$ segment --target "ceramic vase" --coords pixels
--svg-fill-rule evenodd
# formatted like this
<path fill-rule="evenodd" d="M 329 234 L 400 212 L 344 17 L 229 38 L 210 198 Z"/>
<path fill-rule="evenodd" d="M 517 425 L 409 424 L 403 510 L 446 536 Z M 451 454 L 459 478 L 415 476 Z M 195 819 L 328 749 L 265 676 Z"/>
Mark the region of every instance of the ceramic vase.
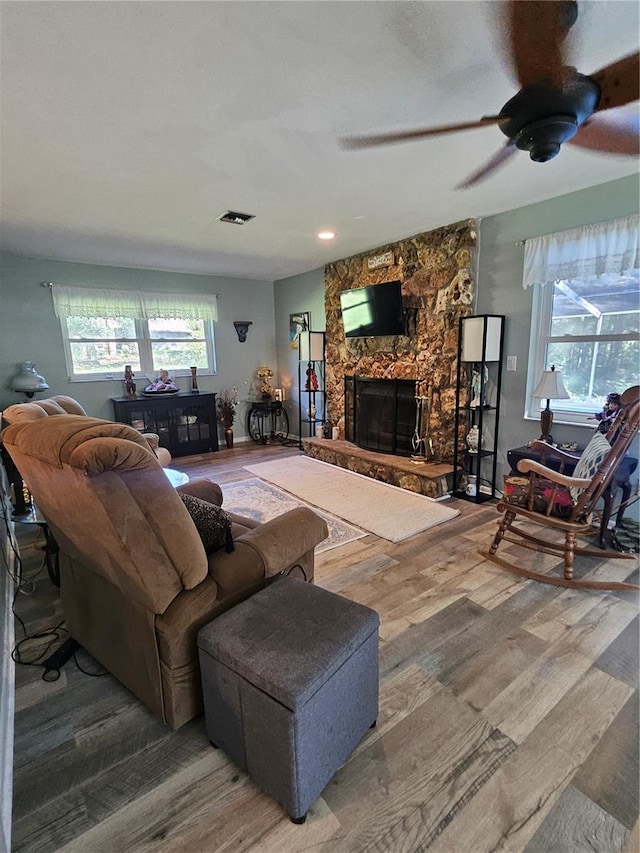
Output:
<path fill-rule="evenodd" d="M 229 427 L 224 430 L 225 435 L 226 447 L 229 449 L 233 448 L 233 440 L 234 438 L 233 429 Z"/>
<path fill-rule="evenodd" d="M 478 425 L 472 426 L 467 435 L 466 440 L 467 446 L 470 453 L 474 454 L 478 454 L 479 442 L 479 434 Z"/>
<path fill-rule="evenodd" d="M 195 393 L 199 393 L 199 389 L 197 381 L 197 366 L 190 367 L 191 375 L 191 391 Z"/>

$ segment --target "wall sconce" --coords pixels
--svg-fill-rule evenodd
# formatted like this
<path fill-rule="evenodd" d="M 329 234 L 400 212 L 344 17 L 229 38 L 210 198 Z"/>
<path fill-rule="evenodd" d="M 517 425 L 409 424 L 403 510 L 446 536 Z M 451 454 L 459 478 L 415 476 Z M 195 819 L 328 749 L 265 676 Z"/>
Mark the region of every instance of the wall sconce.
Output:
<path fill-rule="evenodd" d="M 37 373 L 35 368 L 35 364 L 31 362 L 25 362 L 20 365 L 20 371 L 13 379 L 11 383 L 11 387 L 14 391 L 24 393 L 28 399 L 32 399 L 35 393 L 49 389 L 49 385 L 43 376 Z"/>
<path fill-rule="evenodd" d="M 252 321 L 233 321 L 238 337 L 239 342 L 245 342 L 247 337 L 248 327 L 252 325 Z"/>

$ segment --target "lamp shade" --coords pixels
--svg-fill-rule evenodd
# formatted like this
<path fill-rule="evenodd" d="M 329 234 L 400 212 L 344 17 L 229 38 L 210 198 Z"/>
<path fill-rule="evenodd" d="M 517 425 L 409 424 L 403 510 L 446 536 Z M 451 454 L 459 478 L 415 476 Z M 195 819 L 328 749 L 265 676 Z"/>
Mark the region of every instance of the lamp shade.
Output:
<path fill-rule="evenodd" d="M 570 395 L 564 386 L 561 374 L 556 370 L 553 364 L 551 369 L 543 371 L 542 376 L 532 394 L 533 398 L 546 399 L 568 399 Z"/>
<path fill-rule="evenodd" d="M 301 361 L 324 361 L 324 349 L 325 337 L 324 332 L 306 331 L 300 332 L 299 343 L 299 356 Z"/>
<path fill-rule="evenodd" d="M 482 316 L 466 317 L 462 319 L 462 335 L 461 358 L 462 362 L 479 362 L 498 361 L 500 357 L 500 349 L 502 329 L 502 316 Z M 485 336 L 485 323 L 486 325 L 486 339 Z"/>
<path fill-rule="evenodd" d="M 24 393 L 29 397 L 33 397 L 36 392 L 47 390 L 50 387 L 43 376 L 37 373 L 35 368 L 35 364 L 31 362 L 25 362 L 20 365 L 20 371 L 12 380 L 11 386 L 14 391 Z"/>

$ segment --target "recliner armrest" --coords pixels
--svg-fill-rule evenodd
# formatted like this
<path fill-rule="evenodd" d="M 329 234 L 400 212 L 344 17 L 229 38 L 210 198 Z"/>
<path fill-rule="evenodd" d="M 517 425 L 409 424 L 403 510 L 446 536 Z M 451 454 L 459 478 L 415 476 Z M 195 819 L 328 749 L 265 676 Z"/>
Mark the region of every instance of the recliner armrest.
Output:
<path fill-rule="evenodd" d="M 223 499 L 222 491 L 219 485 L 208 478 L 201 477 L 190 481 L 183 485 L 177 487 L 176 491 L 179 493 L 190 495 L 199 499 L 222 507 Z"/>
<path fill-rule="evenodd" d="M 141 433 L 156 456 L 159 462 L 162 467 L 168 467 L 172 459 L 170 451 L 165 448 L 159 446 L 159 436 L 154 433 Z"/>
<path fill-rule="evenodd" d="M 328 528 L 324 519 L 307 507 L 297 507 L 245 533 L 234 541 L 235 551 L 231 553 L 218 551 L 209 557 L 209 575 L 214 578 L 223 596 L 230 595 L 261 579 L 274 575 L 295 565 L 300 559 L 328 536 Z"/>

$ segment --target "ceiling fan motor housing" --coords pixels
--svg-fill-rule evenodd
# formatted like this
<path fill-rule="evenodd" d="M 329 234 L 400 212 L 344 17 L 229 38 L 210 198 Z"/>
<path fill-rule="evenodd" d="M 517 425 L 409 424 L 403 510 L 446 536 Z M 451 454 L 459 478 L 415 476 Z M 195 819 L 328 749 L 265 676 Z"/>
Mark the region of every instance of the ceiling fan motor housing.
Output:
<path fill-rule="evenodd" d="M 580 74 L 573 68 L 566 67 L 564 76 L 562 90 L 546 81 L 525 87 L 504 105 L 500 113 L 506 119 L 498 125 L 501 130 L 519 149 L 529 151 L 530 158 L 537 162 L 544 162 L 553 158 L 559 153 L 562 144 L 574 136 L 582 123 L 590 117 L 596 108 L 600 94 L 599 86 L 590 78 Z"/>

